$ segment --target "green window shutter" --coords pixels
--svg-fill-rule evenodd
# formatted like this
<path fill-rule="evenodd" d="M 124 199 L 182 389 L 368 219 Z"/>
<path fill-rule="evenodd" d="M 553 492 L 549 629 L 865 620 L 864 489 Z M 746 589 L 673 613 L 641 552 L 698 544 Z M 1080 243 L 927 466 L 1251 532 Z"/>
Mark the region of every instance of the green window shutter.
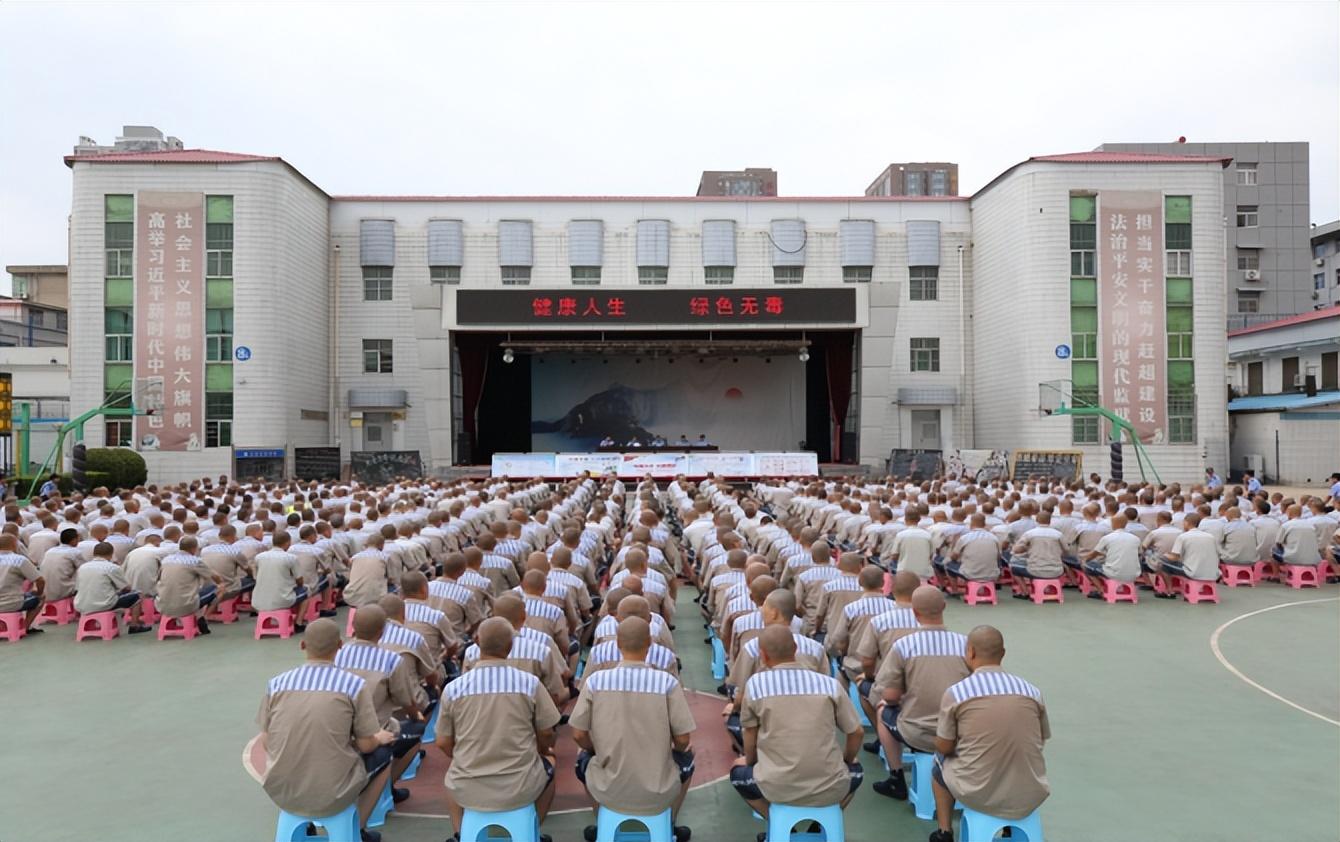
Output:
<path fill-rule="evenodd" d="M 1095 196 L 1071 195 L 1070 200 L 1070 222 L 1094 222 L 1096 211 Z"/>
<path fill-rule="evenodd" d="M 1098 385 L 1098 363 L 1094 361 L 1077 361 L 1072 363 L 1072 388 L 1077 391 L 1084 388 L 1095 389 Z"/>
<path fill-rule="evenodd" d="M 233 312 L 231 308 L 206 308 L 206 334 L 233 334 Z"/>
<path fill-rule="evenodd" d="M 1165 227 L 1167 250 L 1190 250 L 1192 246 L 1192 228 L 1190 223 L 1180 223 L 1168 222 Z"/>
<path fill-rule="evenodd" d="M 134 222 L 134 198 L 130 195 L 105 195 L 105 222 Z"/>
<path fill-rule="evenodd" d="M 1194 386 L 1194 365 L 1192 361 L 1169 361 L 1167 365 L 1169 388 L 1188 388 Z"/>
<path fill-rule="evenodd" d="M 107 392 L 126 392 L 130 391 L 133 378 L 133 365 L 126 363 L 109 363 L 104 365 L 104 387 Z"/>
<path fill-rule="evenodd" d="M 1081 306 L 1092 307 L 1097 305 L 1096 279 L 1091 278 L 1071 278 L 1071 306 L 1076 307 Z"/>
<path fill-rule="evenodd" d="M 113 308 L 109 307 L 104 310 L 105 334 L 128 334 L 133 333 L 133 314 L 131 308 Z"/>
<path fill-rule="evenodd" d="M 206 196 L 206 223 L 233 223 L 233 196 Z"/>
<path fill-rule="evenodd" d="M 206 365 L 206 390 L 216 392 L 230 392 L 233 388 L 233 377 L 231 364 L 223 363 L 212 363 Z"/>
<path fill-rule="evenodd" d="M 233 305 L 233 280 L 228 278 L 211 278 L 206 280 L 206 308 L 219 308 L 230 309 Z"/>
<path fill-rule="evenodd" d="M 1165 223 L 1191 223 L 1191 196 L 1165 196 Z"/>
<path fill-rule="evenodd" d="M 1166 332 L 1171 333 L 1193 333 L 1193 308 L 1180 306 L 1168 306 L 1167 311 L 1167 319 Z"/>
<path fill-rule="evenodd" d="M 1097 307 L 1080 307 L 1076 306 L 1071 308 L 1071 333 L 1096 333 L 1098 328 L 1097 321 Z"/>
<path fill-rule="evenodd" d="M 105 280 L 105 307 L 132 307 L 134 296 L 133 289 L 133 281 L 129 278 L 117 278 Z"/>
<path fill-rule="evenodd" d="M 1193 301 L 1193 287 L 1191 278 L 1169 278 L 1166 282 L 1166 297 L 1168 305 L 1183 305 L 1190 306 Z"/>

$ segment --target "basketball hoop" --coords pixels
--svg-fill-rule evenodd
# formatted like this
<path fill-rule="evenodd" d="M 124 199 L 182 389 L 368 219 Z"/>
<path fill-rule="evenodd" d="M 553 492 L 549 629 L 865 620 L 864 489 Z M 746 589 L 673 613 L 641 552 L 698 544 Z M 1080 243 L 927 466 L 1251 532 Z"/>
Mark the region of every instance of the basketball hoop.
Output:
<path fill-rule="evenodd" d="M 135 412 L 147 415 L 153 415 L 161 412 L 165 405 L 165 379 L 161 377 L 135 378 L 133 385 L 132 394 L 132 402 Z"/>
<path fill-rule="evenodd" d="M 1062 379 L 1042 382 L 1038 384 L 1038 411 L 1044 415 L 1052 415 L 1058 410 L 1068 406 L 1074 406 L 1071 381 Z"/>

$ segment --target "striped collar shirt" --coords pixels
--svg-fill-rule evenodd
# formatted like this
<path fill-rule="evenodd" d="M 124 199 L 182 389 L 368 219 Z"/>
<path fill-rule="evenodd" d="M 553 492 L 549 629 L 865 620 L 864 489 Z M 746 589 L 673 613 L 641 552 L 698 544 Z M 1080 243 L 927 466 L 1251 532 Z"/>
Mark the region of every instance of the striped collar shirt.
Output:
<path fill-rule="evenodd" d="M 289 691 L 320 691 L 340 693 L 352 699 L 366 686 L 364 679 L 332 664 L 305 664 L 274 677 L 267 683 L 267 695 L 272 696 Z"/>

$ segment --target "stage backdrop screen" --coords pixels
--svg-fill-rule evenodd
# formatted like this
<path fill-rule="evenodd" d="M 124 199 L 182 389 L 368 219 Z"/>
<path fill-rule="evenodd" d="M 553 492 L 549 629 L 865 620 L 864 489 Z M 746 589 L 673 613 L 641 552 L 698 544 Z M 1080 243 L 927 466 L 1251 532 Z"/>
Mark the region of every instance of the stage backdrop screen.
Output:
<path fill-rule="evenodd" d="M 659 435 L 673 444 L 682 434 L 695 441 L 701 433 L 722 450 L 797 451 L 805 430 L 805 366 L 793 355 L 773 357 L 770 362 L 758 357 L 706 359 L 700 363 L 697 357 L 643 359 L 640 364 L 630 358 L 574 359 L 558 355 L 537 355 L 532 362 L 532 451 L 592 451 L 607 434 L 621 447 L 636 436 L 645 441 Z"/>

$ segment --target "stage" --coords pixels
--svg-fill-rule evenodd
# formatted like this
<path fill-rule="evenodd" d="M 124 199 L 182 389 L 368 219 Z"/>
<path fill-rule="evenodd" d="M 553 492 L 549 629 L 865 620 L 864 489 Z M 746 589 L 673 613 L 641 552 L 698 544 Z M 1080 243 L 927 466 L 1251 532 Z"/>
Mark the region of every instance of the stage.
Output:
<path fill-rule="evenodd" d="M 555 453 L 551 452 L 495 453 L 488 473 L 494 477 L 567 479 L 587 473 L 598 476 L 612 473 L 623 479 L 638 479 L 649 475 L 657 479 L 668 479 L 681 475 L 697 478 L 713 475 L 731 478 L 814 476 L 820 474 L 817 454 L 810 452 L 764 452 L 744 451 L 690 452 L 680 451 L 649 452 L 636 450 L 621 452 Z"/>

